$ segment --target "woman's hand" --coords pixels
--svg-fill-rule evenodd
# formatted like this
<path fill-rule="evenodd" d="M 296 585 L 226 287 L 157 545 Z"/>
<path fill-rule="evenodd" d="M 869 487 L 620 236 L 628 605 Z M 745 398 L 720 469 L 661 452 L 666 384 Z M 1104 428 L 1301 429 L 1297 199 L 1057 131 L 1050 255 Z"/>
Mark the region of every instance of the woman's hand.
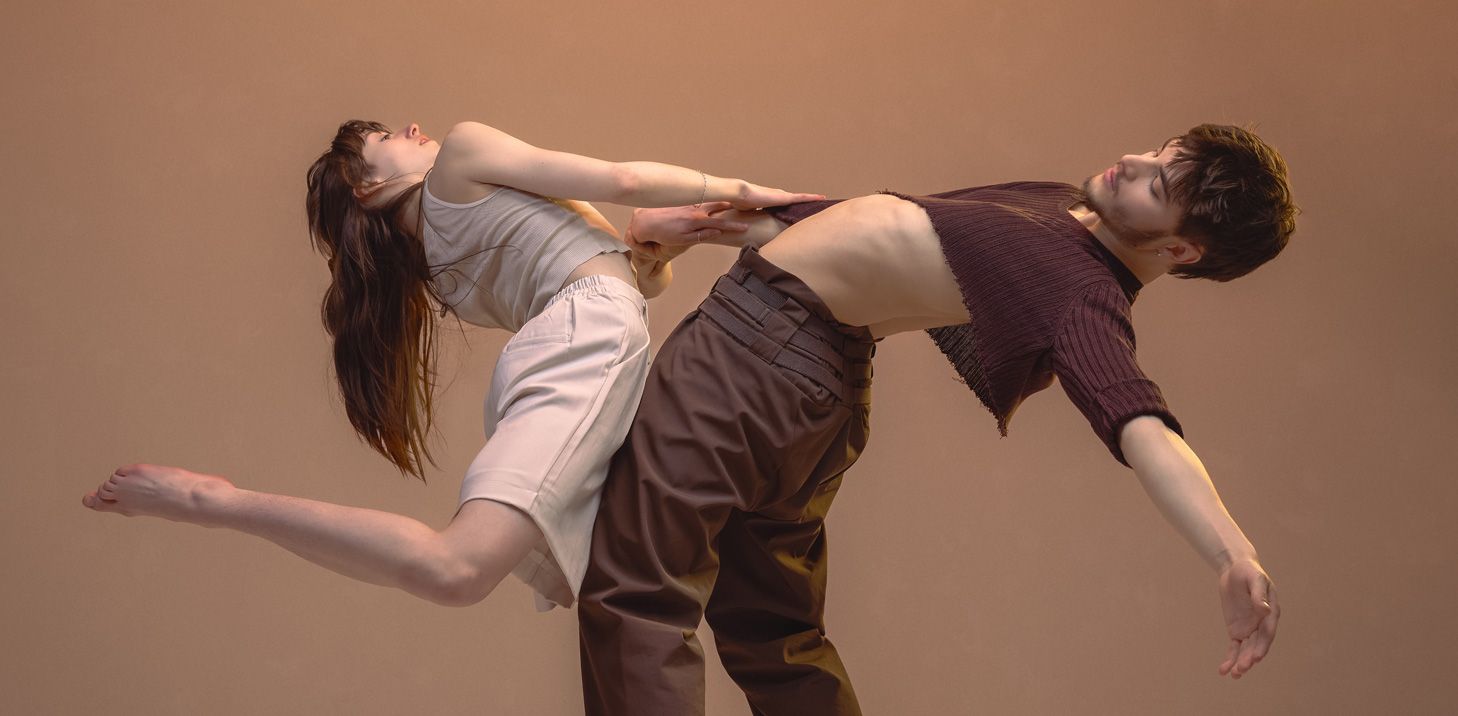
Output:
<path fill-rule="evenodd" d="M 743 210 L 758 209 L 768 207 L 785 205 L 809 201 L 825 200 L 825 195 L 787 192 L 783 190 L 765 187 L 745 182 L 741 188 L 738 197 L 729 202 L 733 208 Z"/>
<path fill-rule="evenodd" d="M 689 206 L 635 210 L 624 234 L 624 241 L 636 253 L 652 257 L 660 261 L 668 261 L 683 253 L 691 246 L 718 238 L 725 232 L 740 233 L 749 228 L 744 222 L 713 216 L 733 207 L 730 202 L 707 202 L 697 207 Z"/>
<path fill-rule="evenodd" d="M 1238 679 L 1266 655 L 1273 642 L 1280 614 L 1275 587 L 1258 562 L 1253 559 L 1241 559 L 1233 562 L 1222 571 L 1219 577 L 1219 588 L 1222 607 L 1230 641 L 1226 657 L 1219 667 L 1219 673 Z"/>

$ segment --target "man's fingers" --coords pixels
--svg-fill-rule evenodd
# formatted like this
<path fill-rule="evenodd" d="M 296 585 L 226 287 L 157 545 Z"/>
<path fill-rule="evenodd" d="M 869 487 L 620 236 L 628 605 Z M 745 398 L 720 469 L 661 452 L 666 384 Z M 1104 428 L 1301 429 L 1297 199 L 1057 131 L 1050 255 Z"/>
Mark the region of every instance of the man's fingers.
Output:
<path fill-rule="evenodd" d="M 1270 606 L 1268 592 L 1268 580 L 1261 578 L 1257 578 L 1252 580 L 1250 587 L 1250 594 L 1252 602 L 1257 608 L 1267 612 L 1270 610 Z"/>
<path fill-rule="evenodd" d="M 1269 651 L 1271 641 L 1268 635 L 1263 632 L 1259 632 L 1248 641 L 1251 642 L 1249 653 L 1249 657 L 1252 664 L 1257 663 L 1263 659 Z"/>
<path fill-rule="evenodd" d="M 1226 655 L 1219 668 L 1219 675 L 1228 675 L 1235 663 L 1239 648 L 1240 642 L 1232 639 L 1229 643 Z"/>
<path fill-rule="evenodd" d="M 1242 673 L 1249 670 L 1256 660 L 1256 639 L 1253 637 L 1242 642 L 1239 656 L 1236 667 Z"/>
<path fill-rule="evenodd" d="M 1251 644 L 1257 661 L 1265 656 L 1273 642 L 1275 637 L 1280 614 L 1279 606 L 1275 604 L 1266 604 L 1261 619 L 1246 642 Z"/>
<path fill-rule="evenodd" d="M 1263 657 L 1268 652 L 1274 641 L 1277 631 L 1277 627 L 1279 616 L 1279 608 L 1277 607 L 1263 621 L 1257 633 L 1258 636 L 1261 640 L 1261 648 L 1260 655 Z"/>
<path fill-rule="evenodd" d="M 1238 675 L 1243 675 L 1263 658 L 1264 651 L 1260 646 L 1261 639 L 1257 636 L 1242 642 L 1240 653 L 1235 669 Z"/>
<path fill-rule="evenodd" d="M 1237 679 L 1241 678 L 1250 668 L 1250 664 L 1247 660 L 1244 642 L 1240 649 L 1240 653 L 1236 658 L 1231 670 L 1230 674 L 1232 678 Z"/>
<path fill-rule="evenodd" d="M 1274 623 L 1268 622 L 1261 627 L 1263 628 L 1241 643 L 1239 656 L 1235 663 L 1234 670 L 1236 676 L 1242 675 L 1262 661 L 1268 653 L 1274 639 Z"/>

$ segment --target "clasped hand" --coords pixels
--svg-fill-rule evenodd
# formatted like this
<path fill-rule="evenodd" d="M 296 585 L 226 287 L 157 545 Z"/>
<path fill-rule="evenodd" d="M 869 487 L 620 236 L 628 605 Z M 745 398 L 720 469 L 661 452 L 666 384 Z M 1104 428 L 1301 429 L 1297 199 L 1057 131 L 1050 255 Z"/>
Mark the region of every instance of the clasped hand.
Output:
<path fill-rule="evenodd" d="M 717 239 L 726 232 L 744 232 L 749 226 L 742 222 L 715 216 L 735 207 L 728 202 L 708 202 L 697 206 L 639 209 L 635 210 L 624 234 L 624 240 L 633 251 L 661 261 L 670 261 L 694 245 Z"/>

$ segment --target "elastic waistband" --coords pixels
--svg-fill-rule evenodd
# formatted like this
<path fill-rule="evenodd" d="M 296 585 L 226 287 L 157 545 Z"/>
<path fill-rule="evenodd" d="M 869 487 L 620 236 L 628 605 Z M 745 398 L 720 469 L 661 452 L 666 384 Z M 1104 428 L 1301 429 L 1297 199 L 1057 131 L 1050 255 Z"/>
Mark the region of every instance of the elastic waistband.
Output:
<path fill-rule="evenodd" d="M 870 404 L 871 360 L 875 352 L 875 342 L 866 328 L 846 326 L 834 320 L 822 302 L 803 282 L 759 256 L 753 249 L 746 249 L 728 273 L 719 279 L 699 310 L 757 356 L 771 364 L 792 370 L 813 380 L 834 393 L 845 403 Z"/>
<path fill-rule="evenodd" d="M 637 287 L 629 284 L 615 277 L 603 275 L 590 275 L 577 280 L 559 290 L 548 302 L 543 309 L 544 310 L 563 298 L 588 294 L 611 294 L 620 296 L 634 301 L 642 307 L 646 307 L 646 300 Z"/>

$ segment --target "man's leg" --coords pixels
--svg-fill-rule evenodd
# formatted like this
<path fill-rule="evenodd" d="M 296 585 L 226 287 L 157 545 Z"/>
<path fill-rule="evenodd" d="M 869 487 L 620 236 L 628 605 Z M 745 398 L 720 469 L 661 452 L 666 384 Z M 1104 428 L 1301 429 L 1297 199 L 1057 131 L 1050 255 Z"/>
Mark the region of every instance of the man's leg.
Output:
<path fill-rule="evenodd" d="M 703 653 L 694 634 L 719 570 L 718 537 L 734 510 L 748 511 L 783 504 L 828 473 L 811 470 L 828 454 L 847 459 L 845 438 L 855 415 L 840 376 L 847 374 L 838 353 L 847 342 L 793 301 L 736 265 L 700 308 L 667 340 L 653 368 L 633 427 L 609 474 L 594 532 L 591 560 L 578 604 L 585 699 L 588 714 L 699 714 L 703 709 Z M 868 338 L 852 338 L 857 356 L 868 359 L 871 346 Z M 758 256 L 741 256 L 741 263 L 771 271 Z M 790 344 L 811 346 L 810 354 Z"/>
<path fill-rule="evenodd" d="M 827 571 L 827 554 L 824 518 L 841 483 L 841 474 L 824 481 L 807 484 L 813 490 L 801 514 L 786 520 L 776 514 L 734 512 L 719 536 L 721 571 L 706 612 L 723 665 L 744 692 L 755 716 L 803 714 L 860 714 L 860 710 L 845 667 L 826 633 L 823 618 Z"/>
<path fill-rule="evenodd" d="M 798 398 L 794 388 L 701 315 L 680 328 L 657 358 L 627 442 L 614 458 L 594 531 L 591 557 L 578 604 L 585 695 L 588 714 L 695 714 L 703 712 L 703 653 L 695 634 L 718 572 L 717 537 L 734 509 L 753 509 L 761 500 L 782 501 L 782 491 L 797 492 L 803 483 L 773 478 L 782 456 L 797 449 L 818 450 L 850 413 L 844 406 L 824 406 Z"/>

